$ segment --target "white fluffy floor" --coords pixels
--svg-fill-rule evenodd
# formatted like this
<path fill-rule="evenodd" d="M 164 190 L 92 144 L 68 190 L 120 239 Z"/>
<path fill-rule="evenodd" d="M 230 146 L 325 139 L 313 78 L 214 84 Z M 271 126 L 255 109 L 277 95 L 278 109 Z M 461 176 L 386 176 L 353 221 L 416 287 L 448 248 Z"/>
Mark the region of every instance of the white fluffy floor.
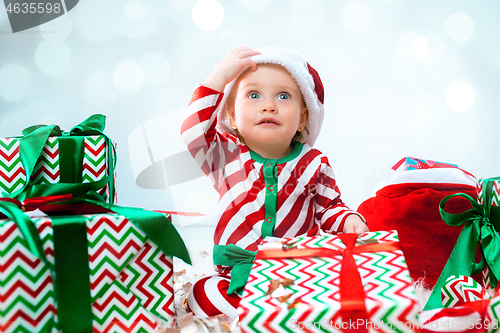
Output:
<path fill-rule="evenodd" d="M 429 298 L 432 291 L 432 289 L 427 289 L 423 287 L 423 283 L 420 282 L 422 281 L 417 281 L 414 283 L 415 289 L 415 295 L 419 305 L 419 311 L 422 311 L 426 303 Z"/>

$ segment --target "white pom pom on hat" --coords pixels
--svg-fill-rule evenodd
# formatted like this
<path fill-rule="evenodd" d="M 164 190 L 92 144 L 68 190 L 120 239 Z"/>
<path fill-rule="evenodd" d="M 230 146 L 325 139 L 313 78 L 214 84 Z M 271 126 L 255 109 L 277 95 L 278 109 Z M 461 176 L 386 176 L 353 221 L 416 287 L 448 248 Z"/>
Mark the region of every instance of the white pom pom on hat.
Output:
<path fill-rule="evenodd" d="M 262 54 L 251 57 L 257 64 L 266 63 L 279 65 L 285 68 L 296 82 L 301 91 L 308 109 L 308 120 L 306 125 L 307 131 L 302 131 L 303 138 L 301 141 L 313 146 L 320 132 L 324 117 L 324 88 L 318 73 L 314 68 L 307 63 L 301 54 L 293 50 L 281 47 L 265 47 L 254 49 Z M 219 132 L 236 134 L 234 130 L 221 115 L 225 107 L 226 101 L 237 78 L 225 86 L 224 96 L 221 102 L 217 118 L 218 120 L 217 128 Z M 248 66 L 241 71 L 238 77 L 250 67 Z"/>

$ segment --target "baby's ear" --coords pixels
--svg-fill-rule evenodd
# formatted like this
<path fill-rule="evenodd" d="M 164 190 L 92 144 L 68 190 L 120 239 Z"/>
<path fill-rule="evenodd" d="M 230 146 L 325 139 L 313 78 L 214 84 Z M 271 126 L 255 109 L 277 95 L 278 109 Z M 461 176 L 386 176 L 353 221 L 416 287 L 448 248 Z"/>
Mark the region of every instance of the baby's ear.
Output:
<path fill-rule="evenodd" d="M 302 109 L 301 110 L 299 124 L 299 129 L 303 129 L 306 125 L 308 120 L 309 112 L 308 114 L 308 109 L 305 107 Z"/>
<path fill-rule="evenodd" d="M 226 105 L 225 112 L 226 119 L 230 126 L 234 126 L 235 124 L 235 111 L 233 106 L 231 105 Z"/>

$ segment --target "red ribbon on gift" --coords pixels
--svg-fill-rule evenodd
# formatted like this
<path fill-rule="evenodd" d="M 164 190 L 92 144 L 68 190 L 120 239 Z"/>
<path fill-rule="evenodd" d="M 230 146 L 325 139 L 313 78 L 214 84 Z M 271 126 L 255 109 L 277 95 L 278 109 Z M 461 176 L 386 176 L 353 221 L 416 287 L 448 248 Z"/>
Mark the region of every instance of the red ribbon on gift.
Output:
<path fill-rule="evenodd" d="M 87 214 L 110 213 L 111 210 L 98 206 L 87 204 L 75 204 L 69 205 L 63 203 L 75 198 L 70 194 L 63 195 L 57 195 L 42 197 L 27 198 L 23 202 L 13 198 L 0 198 L 0 201 L 7 201 L 12 203 L 19 207 L 24 212 L 29 212 L 38 209 L 44 213 L 49 215 L 53 214 L 58 215 L 68 214 L 81 215 Z M 3 215 L 0 211 L 0 217 Z"/>
<path fill-rule="evenodd" d="M 197 217 L 206 216 L 206 215 L 201 213 L 195 212 L 186 212 L 170 211 L 166 211 L 154 210 L 155 212 L 167 214 L 174 215 L 186 216 L 193 217 Z"/>
<path fill-rule="evenodd" d="M 44 197 L 28 198 L 22 202 L 18 200 L 13 198 L 5 197 L 0 198 L 1 201 L 7 201 L 12 203 L 16 205 L 24 211 L 31 211 L 50 203 L 66 201 L 74 198 L 71 194 L 66 194 L 64 195 L 57 195 Z"/>
<path fill-rule="evenodd" d="M 353 233 L 346 233 L 337 235 L 347 248 L 338 250 L 321 248 L 303 249 L 299 249 L 295 248 L 287 250 L 265 250 L 257 252 L 256 259 L 290 259 L 318 257 L 327 257 L 332 258 L 342 254 L 342 264 L 339 285 L 340 291 L 341 307 L 340 311 L 343 322 L 352 323 L 362 319 L 364 324 L 360 328 L 357 324 L 355 329 L 348 325 L 344 332 L 367 332 L 368 314 L 366 308 L 365 301 L 366 295 L 363 287 L 362 280 L 356 265 L 355 260 L 353 255 L 365 252 L 375 252 L 400 250 L 399 242 L 392 242 L 364 244 L 356 246 L 356 241 L 359 234 Z"/>
<path fill-rule="evenodd" d="M 13 203 L 25 212 L 32 211 L 39 209 L 45 213 L 49 214 L 52 213 L 57 213 L 61 214 L 63 213 L 81 215 L 88 214 L 107 213 L 112 212 L 108 209 L 92 205 L 80 204 L 76 205 L 56 204 L 60 202 L 66 202 L 75 198 L 70 194 L 66 194 L 64 195 L 56 195 L 52 196 L 28 198 L 21 202 L 17 199 L 6 197 L 0 197 L 0 201 L 5 201 Z M 165 214 L 195 217 L 205 216 L 205 214 L 194 212 L 187 212 L 167 211 L 153 210 L 156 212 Z M 0 211 L 0 216 L 4 215 Z"/>

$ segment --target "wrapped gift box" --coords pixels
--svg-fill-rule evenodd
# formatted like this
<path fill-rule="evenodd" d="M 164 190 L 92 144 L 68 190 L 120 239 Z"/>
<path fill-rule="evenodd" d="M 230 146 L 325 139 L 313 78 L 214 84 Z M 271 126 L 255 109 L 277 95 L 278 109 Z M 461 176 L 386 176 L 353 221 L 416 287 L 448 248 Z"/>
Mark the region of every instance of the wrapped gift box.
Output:
<path fill-rule="evenodd" d="M 114 154 L 114 143 L 104 135 L 95 135 L 97 133 L 104 129 L 104 116 L 96 115 L 89 118 L 93 121 L 97 118 L 103 124 L 95 128 L 88 126 L 87 132 L 94 135 L 86 135 L 83 131 L 65 133 L 59 130 L 47 130 L 43 133 L 26 133 L 25 137 L 0 138 L 0 191 L 9 196 L 25 189 L 36 185 L 59 184 L 101 184 L 96 188 L 88 188 L 96 191 L 108 202 L 112 203 L 116 200 L 114 166 L 116 162 Z M 31 156 L 35 155 L 36 163 L 32 170 L 26 171 L 30 166 L 22 162 L 21 153 Z M 34 196 L 43 196 L 47 194 L 37 190 Z M 26 184 L 27 174 L 30 174 L 29 184 Z M 31 134 L 33 138 L 26 138 Z M 25 148 L 20 148 L 23 143 Z M 66 149 L 60 149 L 63 145 Z"/>
<path fill-rule="evenodd" d="M 293 248 L 293 250 L 263 250 L 271 243 L 264 246 L 257 255 L 239 307 L 242 332 L 345 332 L 350 331 L 411 332 L 418 331 L 417 317 L 418 311 L 417 302 L 414 297 L 414 289 L 407 268 L 403 254 L 399 247 L 398 235 L 395 231 L 361 233 L 356 241 L 356 234 L 331 236 L 301 237 L 285 240 L 283 248 Z M 357 310 L 353 308 L 348 320 L 349 310 L 342 304 L 349 302 L 346 295 L 353 292 L 358 293 L 357 287 L 363 294 L 361 302 L 366 309 L 364 316 L 356 317 Z M 343 271 L 346 245 L 341 238 L 346 235 L 353 235 L 356 244 L 353 256 L 356 265 Z M 348 275 L 358 271 L 361 279 L 358 287 L 350 283 L 354 280 Z M 347 286 L 346 292 L 341 290 Z"/>
<path fill-rule="evenodd" d="M 491 182 L 491 185 L 488 186 L 489 196 L 491 196 L 491 206 L 496 207 L 500 206 L 500 177 L 485 180 L 489 183 Z M 477 187 L 478 195 L 478 201 L 480 204 L 484 204 L 486 195 L 487 195 L 485 186 L 483 186 L 485 179 L 479 179 Z"/>
<path fill-rule="evenodd" d="M 441 289 L 442 308 L 423 311 L 419 314 L 419 320 L 421 328 L 428 332 L 447 332 L 451 331 L 456 332 L 470 333 L 481 332 L 497 332 L 499 328 L 498 315 L 499 308 L 498 307 L 500 299 L 498 291 L 493 296 L 470 276 L 452 275 L 446 281 L 444 285 Z"/>
<path fill-rule="evenodd" d="M 477 186 L 478 197 L 478 204 L 485 205 L 487 201 L 491 206 L 490 209 L 490 215 L 489 219 L 495 224 L 498 225 L 500 220 L 500 211 L 498 207 L 500 206 L 500 178 L 498 177 L 491 179 L 486 179 L 479 178 Z M 491 276 L 492 274 L 490 269 L 487 265 L 482 272 L 483 284 L 484 288 L 490 292 L 490 294 L 494 294 L 496 284 L 492 286 Z M 496 283 L 497 278 L 494 278 Z M 498 231 L 498 228 L 495 229 Z"/>
<path fill-rule="evenodd" d="M 172 259 L 164 254 L 149 238 L 143 231 L 124 217 L 116 214 L 95 214 L 79 216 L 85 220 L 87 231 L 90 293 L 92 313 L 92 326 L 94 332 L 153 332 L 157 326 L 172 327 L 174 312 L 173 278 Z M 27 243 L 16 224 L 7 218 L 0 221 L 0 332 L 50 332 L 57 331 L 58 323 L 58 305 L 53 283 L 53 277 L 55 270 L 55 255 L 53 237 L 53 219 L 75 218 L 75 216 L 49 216 L 32 218 L 39 233 L 47 261 L 47 265 L 28 250 Z"/>
<path fill-rule="evenodd" d="M 482 272 L 482 279 L 483 285 L 487 290 L 496 289 L 500 275 L 500 258 L 499 254 L 500 242 L 499 232 L 500 228 L 500 208 L 497 204 L 499 183 L 500 177 L 485 179 L 479 179 L 477 186 L 478 194 L 477 200 L 464 193 L 458 193 L 445 197 L 441 202 L 439 207 L 441 216 L 444 222 L 451 226 L 463 228 L 433 290 L 424 308 L 425 311 L 438 309 L 442 307 L 440 300 L 440 291 L 445 285 L 448 278 L 453 275 L 468 276 Z M 467 199 L 471 207 L 468 211 L 454 214 L 446 211 L 447 202 L 458 197 Z M 475 261 L 478 246 L 481 249 L 481 262 Z"/>
<path fill-rule="evenodd" d="M 487 329 L 489 333 L 490 332 L 496 333 L 500 331 L 500 290 L 497 289 L 493 297 L 489 303 L 486 313 L 486 319 L 483 327 Z"/>

